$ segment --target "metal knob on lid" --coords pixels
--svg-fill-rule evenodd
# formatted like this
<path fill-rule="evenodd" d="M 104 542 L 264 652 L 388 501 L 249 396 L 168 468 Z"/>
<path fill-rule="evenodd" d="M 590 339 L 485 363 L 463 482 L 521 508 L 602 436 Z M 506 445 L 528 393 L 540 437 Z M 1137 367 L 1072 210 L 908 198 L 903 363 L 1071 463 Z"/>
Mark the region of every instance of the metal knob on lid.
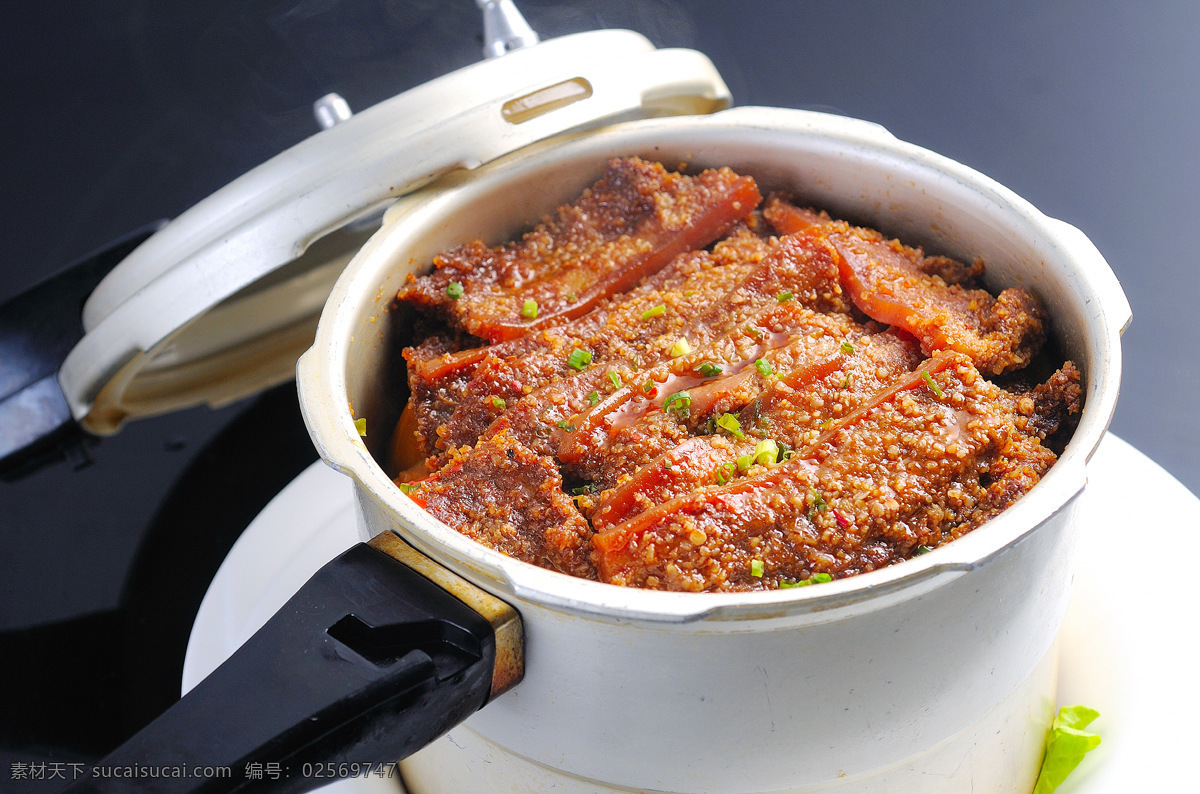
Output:
<path fill-rule="evenodd" d="M 485 58 L 499 57 L 513 50 L 537 44 L 540 40 L 537 34 L 527 23 L 511 0 L 475 0 L 483 13 L 484 23 L 484 41 L 483 52 Z"/>

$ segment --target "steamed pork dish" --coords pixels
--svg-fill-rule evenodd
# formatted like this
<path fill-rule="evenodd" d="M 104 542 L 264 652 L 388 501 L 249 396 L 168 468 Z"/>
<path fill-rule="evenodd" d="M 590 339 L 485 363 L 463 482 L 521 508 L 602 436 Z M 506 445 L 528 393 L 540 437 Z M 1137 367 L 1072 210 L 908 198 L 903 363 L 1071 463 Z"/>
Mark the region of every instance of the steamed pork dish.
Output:
<path fill-rule="evenodd" d="M 1048 352 L 1048 316 L 1033 294 L 1017 286 L 993 295 L 981 287 L 984 265 L 936 256 L 776 195 L 763 198 L 753 178 L 722 168 L 687 176 L 635 158 L 611 161 L 596 183 L 516 241 L 494 247 L 472 241 L 436 257 L 430 273 L 409 279 L 396 301 L 412 313 L 417 336 L 405 353 L 411 394 L 399 439 L 420 456 L 396 477 L 399 487 L 433 516 L 480 543 L 535 565 L 618 585 L 681 591 L 746 591 L 800 586 L 878 569 L 929 550 L 975 529 L 1029 490 L 1051 466 L 1081 407 L 1080 372 Z"/>

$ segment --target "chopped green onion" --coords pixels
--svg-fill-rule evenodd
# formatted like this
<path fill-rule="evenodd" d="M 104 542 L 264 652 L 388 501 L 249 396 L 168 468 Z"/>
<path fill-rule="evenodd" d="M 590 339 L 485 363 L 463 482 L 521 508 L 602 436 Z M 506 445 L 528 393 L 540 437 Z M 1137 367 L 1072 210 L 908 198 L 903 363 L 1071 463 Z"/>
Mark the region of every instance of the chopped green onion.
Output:
<path fill-rule="evenodd" d="M 843 354 L 850 355 L 854 353 L 855 349 L 851 342 L 843 340 L 840 346 L 840 349 Z"/>
<path fill-rule="evenodd" d="M 505 400 L 499 397 L 493 397 L 491 401 L 492 405 L 497 408 L 502 410 L 508 408 Z"/>
<path fill-rule="evenodd" d="M 738 417 L 731 414 L 722 414 L 716 418 L 716 426 L 729 433 L 735 438 L 745 440 L 746 435 L 742 431 L 742 422 L 738 422 Z"/>
<path fill-rule="evenodd" d="M 656 306 L 643 312 L 641 316 L 644 321 L 664 314 L 666 310 L 665 304 L 659 304 Z"/>
<path fill-rule="evenodd" d="M 922 378 L 926 384 L 935 395 L 936 397 L 940 398 L 944 397 L 944 392 L 933 380 L 928 371 L 922 371 Z"/>
<path fill-rule="evenodd" d="M 919 556 L 927 553 L 933 550 L 930 546 L 922 544 L 918 546 L 916 550 L 914 551 L 913 556 Z"/>
<path fill-rule="evenodd" d="M 750 573 L 752 577 L 761 578 L 764 572 L 764 564 L 762 560 L 758 559 L 752 559 L 750 562 Z"/>
<path fill-rule="evenodd" d="M 598 391 L 594 390 L 588 394 L 586 398 L 591 406 L 595 406 L 600 400 L 600 396 Z"/>
<path fill-rule="evenodd" d="M 462 297 L 464 293 L 463 285 L 459 282 L 451 282 L 446 289 L 446 295 L 452 299 L 456 300 Z"/>
<path fill-rule="evenodd" d="M 810 486 L 810 491 L 812 499 L 808 514 L 808 518 L 811 520 L 816 512 L 825 513 L 828 507 L 822 495 Z"/>
<path fill-rule="evenodd" d="M 569 303 L 574 303 L 578 301 L 578 297 L 574 293 L 570 293 L 565 296 L 566 301 Z"/>
<path fill-rule="evenodd" d="M 832 582 L 832 575 L 823 572 L 815 574 L 809 578 L 793 582 L 780 581 L 779 586 L 782 589 L 809 586 L 815 584 Z"/>
<path fill-rule="evenodd" d="M 581 371 L 587 368 L 592 361 L 593 356 L 591 352 L 576 348 L 570 354 L 567 361 L 568 365 L 577 370 Z"/>
<path fill-rule="evenodd" d="M 693 290 L 689 290 L 684 293 L 685 297 L 691 297 L 695 295 L 697 293 Z"/>
<path fill-rule="evenodd" d="M 762 340 L 765 336 L 765 332 L 761 329 L 751 325 L 746 327 L 746 331 L 752 335 L 757 339 Z"/>
<path fill-rule="evenodd" d="M 522 317 L 529 319 L 535 319 L 538 314 L 538 304 L 536 300 L 532 299 L 525 299 L 522 308 L 521 313 Z"/>
<path fill-rule="evenodd" d="M 409 483 L 399 483 L 398 486 L 402 493 L 409 494 L 419 489 L 418 485 L 414 483 Z"/>
<path fill-rule="evenodd" d="M 724 369 L 710 362 L 704 362 L 695 370 L 705 377 L 714 377 L 722 374 Z"/>
<path fill-rule="evenodd" d="M 687 391 L 681 391 L 673 394 L 665 400 L 663 407 L 664 412 L 673 413 L 682 418 L 687 418 L 690 413 L 691 398 Z"/>
<path fill-rule="evenodd" d="M 561 420 L 556 423 L 557 427 L 564 430 L 568 432 L 575 432 L 576 426 L 570 423 L 565 420 Z"/>
<path fill-rule="evenodd" d="M 824 420 L 820 425 L 820 429 L 824 430 L 828 428 L 833 422 L 833 418 L 831 417 Z"/>
<path fill-rule="evenodd" d="M 784 291 L 779 293 L 776 297 L 779 303 L 790 301 L 794 297 L 792 291 Z"/>
<path fill-rule="evenodd" d="M 760 358 L 755 360 L 754 364 L 757 370 L 765 377 L 770 377 L 775 374 L 773 368 L 769 362 L 762 358 Z"/>
<path fill-rule="evenodd" d="M 677 358 L 685 355 L 693 351 L 687 339 L 680 337 L 673 345 L 670 350 L 670 356 L 673 358 Z"/>
<path fill-rule="evenodd" d="M 1040 771 L 1033 794 L 1052 794 L 1079 764 L 1085 755 L 1101 743 L 1101 736 L 1083 730 L 1100 715 L 1098 711 L 1084 706 L 1063 706 L 1053 721 Z"/>
<path fill-rule="evenodd" d="M 716 426 L 725 430 L 740 440 L 744 440 L 745 436 L 741 428 L 740 423 L 736 416 L 730 413 L 723 413 L 716 421 Z"/>
<path fill-rule="evenodd" d="M 644 382 L 641 387 L 644 392 L 650 393 L 656 389 L 656 383 L 652 379 Z"/>
<path fill-rule="evenodd" d="M 739 473 L 743 473 L 749 469 L 753 463 L 753 455 L 747 455 L 736 458 L 737 469 Z"/>
<path fill-rule="evenodd" d="M 615 389 L 620 389 L 623 384 L 620 376 L 617 372 L 611 371 L 607 374 L 609 379 Z"/>
<path fill-rule="evenodd" d="M 365 417 L 359 418 L 354 421 L 355 427 L 359 435 L 365 437 L 366 433 L 366 419 Z"/>
<path fill-rule="evenodd" d="M 754 462 L 764 465 L 774 464 L 779 460 L 780 452 L 779 448 L 775 441 L 771 439 L 767 439 L 757 443 L 752 456 Z"/>
<path fill-rule="evenodd" d="M 578 496 L 580 495 L 593 494 L 597 492 L 598 488 L 595 484 L 589 484 L 577 487 L 572 489 L 572 494 Z"/>
<path fill-rule="evenodd" d="M 725 485 L 729 480 L 733 479 L 736 473 L 736 464 L 733 462 L 728 462 L 721 465 L 716 471 L 715 478 L 718 485 Z"/>

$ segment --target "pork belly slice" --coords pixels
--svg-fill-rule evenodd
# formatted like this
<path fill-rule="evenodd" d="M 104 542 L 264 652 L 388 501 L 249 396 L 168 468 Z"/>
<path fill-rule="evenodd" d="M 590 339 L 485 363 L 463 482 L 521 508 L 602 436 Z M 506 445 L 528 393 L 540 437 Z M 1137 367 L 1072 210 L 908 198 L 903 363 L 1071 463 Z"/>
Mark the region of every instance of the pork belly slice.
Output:
<path fill-rule="evenodd" d="M 919 338 L 927 355 L 949 349 L 968 355 L 979 370 L 994 376 L 1025 367 L 1039 350 L 1047 335 L 1045 313 L 1037 299 L 1023 287 L 1006 288 L 995 298 L 986 291 L 948 283 L 937 273 L 952 274 L 953 270 L 942 257 L 927 262 L 921 251 L 861 228 L 830 233 L 829 239 L 836 252 L 843 285 L 858 308 L 872 318 L 904 329 Z M 969 279 L 970 269 L 955 275 Z"/>
<path fill-rule="evenodd" d="M 554 461 L 536 454 L 501 430 L 425 479 L 403 484 L 402 489 L 430 514 L 475 541 L 531 564 L 586 578 L 596 579 L 589 555 L 591 530 L 562 488 L 562 480 Z"/>
<path fill-rule="evenodd" d="M 642 278 L 657 271 L 679 253 L 708 246 L 754 210 L 762 199 L 752 178 L 737 175 L 727 168 L 705 171 L 694 177 L 666 171 L 661 165 L 635 158 L 610 161 L 604 175 L 572 204 L 563 206 L 518 242 L 493 248 L 478 240 L 434 258 L 435 272 L 412 279 L 398 294 L 398 299 L 431 307 L 451 325 L 492 342 L 515 338 L 541 328 L 583 315 L 611 294 L 629 290 Z"/>
<path fill-rule="evenodd" d="M 583 399 L 593 391 L 603 401 L 630 383 L 644 383 L 650 366 L 670 357 L 680 339 L 697 351 L 714 340 L 744 326 L 747 333 L 767 314 L 782 310 L 785 314 L 797 306 L 831 313 L 830 318 L 820 322 L 839 323 L 838 312 L 850 312 L 850 303 L 841 292 L 832 251 L 820 234 L 773 238 L 764 257 L 759 246 L 743 239 L 733 243 L 757 259 L 747 276 L 718 297 L 708 300 L 709 291 L 698 297 L 706 299 L 708 306 L 688 319 L 678 336 L 672 333 L 660 337 L 635 359 L 611 360 L 598 367 L 593 361 L 586 371 L 548 384 L 527 394 L 505 413 L 519 439 L 540 451 L 554 451 L 545 442 L 546 436 L 572 423 L 572 419 L 596 406 L 596 401 Z"/>
<path fill-rule="evenodd" d="M 765 220 L 782 235 L 795 234 L 832 221 L 831 217 L 826 212 L 798 206 L 780 194 L 771 194 L 764 203 L 762 213 Z"/>
<path fill-rule="evenodd" d="M 778 456 L 806 453 L 835 422 L 868 403 L 922 362 L 916 342 L 890 332 L 871 334 L 861 332 L 838 339 L 831 337 L 832 344 L 814 345 L 800 364 L 769 379 L 765 391 L 736 414 L 725 415 L 718 424 L 715 410 L 707 420 L 706 435 L 690 438 L 619 480 L 616 486 L 603 492 L 585 512 L 598 530 L 626 521 L 656 504 L 668 501 L 696 488 L 730 480 L 741 474 L 748 457 L 753 471 L 768 461 L 753 462 L 762 442 L 773 444 Z"/>
<path fill-rule="evenodd" d="M 757 398 L 781 373 L 837 357 L 842 340 L 860 329 L 848 316 L 818 313 L 794 301 L 772 301 L 775 305 L 698 350 L 656 367 L 608 396 L 580 416 L 571 420 L 567 429 L 559 430 L 558 458 L 571 473 L 605 490 L 615 485 L 622 473 L 644 466 L 703 427 L 713 412 L 737 411 Z"/>
<path fill-rule="evenodd" d="M 494 421 L 524 396 L 557 379 L 575 377 L 585 370 L 616 360 L 646 366 L 665 357 L 690 319 L 735 287 L 772 250 L 769 242 L 743 227 L 708 251 L 683 253 L 631 292 L 612 297 L 584 316 L 562 326 L 553 326 L 481 350 L 482 358 L 466 380 L 452 380 L 457 390 L 454 409 L 449 416 L 438 415 L 443 427 L 437 431 L 436 449 L 444 450 L 474 443 Z M 588 352 L 588 365 L 572 357 L 576 350 Z M 596 388 L 612 389 L 607 380 L 596 384 Z"/>
<path fill-rule="evenodd" d="M 843 230 L 850 228 L 844 221 L 835 221 L 824 211 L 798 206 L 780 194 L 771 194 L 763 204 L 762 215 L 769 225 L 781 234 L 795 234 L 824 224 L 835 224 Z M 967 264 L 944 256 L 924 256 L 918 260 L 917 265 L 920 270 L 928 275 L 939 277 L 948 284 L 958 284 L 975 287 L 984 270 L 983 264 L 979 259 Z"/>
<path fill-rule="evenodd" d="M 933 547 L 966 533 L 1022 495 L 1055 462 L 1054 454 L 1012 424 L 1011 398 L 983 378 L 965 355 L 945 351 L 824 431 L 809 452 L 755 475 L 738 478 L 723 486 L 709 486 L 654 506 L 632 519 L 593 536 L 596 563 L 601 581 L 657 589 L 705 591 L 770 589 L 808 579 L 818 572 L 840 577 L 880 568 L 910 556 L 920 546 Z"/>

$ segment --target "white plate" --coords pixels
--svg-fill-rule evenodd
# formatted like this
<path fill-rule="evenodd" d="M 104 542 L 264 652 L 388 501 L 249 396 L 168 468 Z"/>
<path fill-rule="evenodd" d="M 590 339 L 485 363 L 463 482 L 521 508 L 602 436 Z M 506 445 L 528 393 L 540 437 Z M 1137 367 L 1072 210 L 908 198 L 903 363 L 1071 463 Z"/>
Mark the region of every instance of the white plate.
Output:
<path fill-rule="evenodd" d="M 1089 484 L 1083 500 L 1079 571 L 1063 634 L 1059 690 L 1060 704 L 1085 704 L 1102 712 L 1092 727 L 1104 739 L 1059 790 L 1060 794 L 1124 794 L 1130 791 L 1175 791 L 1192 779 L 1190 717 L 1200 711 L 1200 688 L 1195 679 L 1191 631 L 1181 631 L 1197 601 L 1193 567 L 1174 552 L 1190 550 L 1200 539 L 1200 501 L 1169 474 L 1124 441 L 1110 434 L 1104 438 L 1089 467 Z M 183 692 L 189 690 L 254 633 L 320 566 L 357 541 L 351 480 L 317 462 L 288 485 L 248 527 L 221 566 L 202 603 L 192 631 L 183 669 Z M 342 781 L 326 790 L 355 794 L 403 790 L 398 779 L 372 777 Z"/>

